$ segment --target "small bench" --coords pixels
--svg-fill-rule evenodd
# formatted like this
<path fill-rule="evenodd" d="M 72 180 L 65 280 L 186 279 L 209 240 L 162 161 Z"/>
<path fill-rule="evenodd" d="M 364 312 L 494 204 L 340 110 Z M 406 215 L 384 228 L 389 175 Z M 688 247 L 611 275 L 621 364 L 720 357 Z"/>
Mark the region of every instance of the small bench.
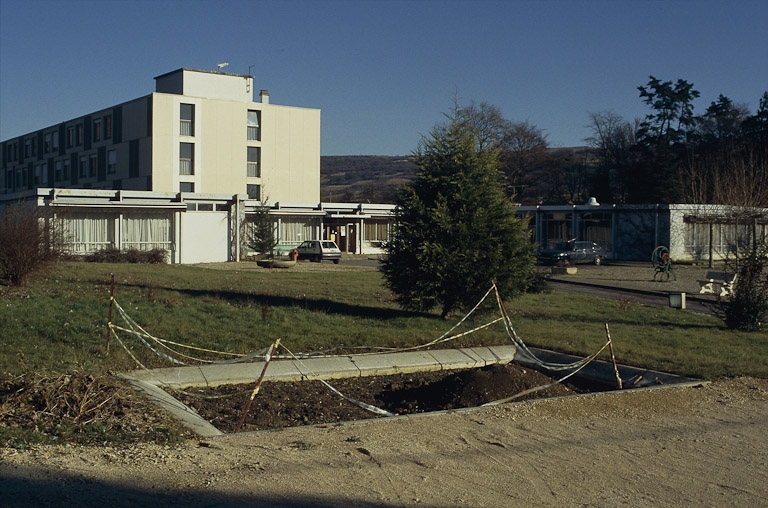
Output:
<path fill-rule="evenodd" d="M 718 294 L 720 297 L 733 296 L 733 290 L 737 279 L 737 275 L 733 273 L 723 272 L 715 272 L 711 271 L 706 274 L 706 279 L 698 281 L 700 288 L 700 294 Z"/>

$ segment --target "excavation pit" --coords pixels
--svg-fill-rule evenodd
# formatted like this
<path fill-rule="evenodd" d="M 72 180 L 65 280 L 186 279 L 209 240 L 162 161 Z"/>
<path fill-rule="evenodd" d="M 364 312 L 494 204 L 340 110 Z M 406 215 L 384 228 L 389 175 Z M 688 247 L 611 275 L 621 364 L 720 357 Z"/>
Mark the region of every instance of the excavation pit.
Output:
<path fill-rule="evenodd" d="M 399 416 L 445 411 L 466 410 L 514 396 L 529 390 L 552 384 L 546 388 L 534 390 L 512 401 L 577 395 L 617 389 L 616 371 L 611 363 L 594 360 L 563 383 L 552 383 L 568 372 L 546 372 L 511 346 L 366 355 L 355 355 L 297 360 L 274 359 L 269 365 L 258 393 L 253 400 L 240 431 L 258 431 L 305 425 L 326 425 L 383 417 L 355 404 L 360 402 Z M 177 417 L 201 436 L 213 436 L 235 432 L 264 363 L 254 363 L 171 368 L 132 372 L 124 376 L 137 388 Z M 702 384 L 696 380 L 666 373 L 619 365 L 618 370 L 625 391 L 664 386 Z M 531 352 L 539 359 L 549 363 L 571 363 L 580 358 L 550 351 L 531 348 Z M 323 379 L 346 399 L 321 382 L 319 378 Z"/>

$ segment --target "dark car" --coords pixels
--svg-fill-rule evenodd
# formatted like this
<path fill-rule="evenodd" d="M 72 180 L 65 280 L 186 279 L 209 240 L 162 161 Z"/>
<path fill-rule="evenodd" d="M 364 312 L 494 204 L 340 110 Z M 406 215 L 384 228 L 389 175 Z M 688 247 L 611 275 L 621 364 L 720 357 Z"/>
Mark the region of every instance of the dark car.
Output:
<path fill-rule="evenodd" d="M 297 248 L 299 260 L 304 259 L 308 259 L 314 262 L 320 262 L 323 260 L 332 260 L 334 264 L 338 264 L 341 257 L 341 252 L 335 242 L 324 240 L 308 240 L 300 244 Z"/>
<path fill-rule="evenodd" d="M 544 249 L 539 252 L 537 257 L 540 262 L 547 264 L 566 264 L 589 263 L 600 265 L 604 262 L 606 255 L 606 250 L 596 243 L 589 241 L 572 241 L 562 242 L 557 244 L 554 249 Z"/>

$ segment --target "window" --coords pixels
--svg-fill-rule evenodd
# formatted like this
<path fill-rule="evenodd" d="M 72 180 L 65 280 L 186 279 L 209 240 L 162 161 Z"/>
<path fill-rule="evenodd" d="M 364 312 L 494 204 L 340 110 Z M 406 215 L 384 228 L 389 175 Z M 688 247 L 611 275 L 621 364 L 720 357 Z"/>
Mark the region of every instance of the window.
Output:
<path fill-rule="evenodd" d="M 31 156 L 32 144 L 32 140 L 30 139 L 25 139 L 24 146 L 24 158 L 29 157 Z"/>
<path fill-rule="evenodd" d="M 106 115 L 104 118 L 104 138 L 107 139 L 111 139 L 112 137 L 112 115 Z"/>
<path fill-rule="evenodd" d="M 372 219 L 365 222 L 364 235 L 364 240 L 368 242 L 373 246 L 381 246 L 384 242 L 388 240 L 389 234 L 389 222 L 385 220 L 378 220 Z"/>
<path fill-rule="evenodd" d="M 63 180 L 68 180 L 70 177 L 70 169 L 71 165 L 70 160 L 65 160 L 64 163 L 63 174 L 62 176 Z"/>
<path fill-rule="evenodd" d="M 260 185 L 248 184 L 247 187 L 247 194 L 249 199 L 259 200 L 261 199 L 260 192 Z"/>
<path fill-rule="evenodd" d="M 248 146 L 247 149 L 247 177 L 260 177 L 260 147 L 252 147 Z"/>
<path fill-rule="evenodd" d="M 81 146 L 83 143 L 83 138 L 84 128 L 83 124 L 78 124 L 75 129 L 76 129 L 75 134 L 75 142 L 77 146 Z"/>
<path fill-rule="evenodd" d="M 79 173 L 78 173 L 80 177 L 86 177 L 87 175 L 87 170 L 88 158 L 85 156 L 81 156 L 79 159 Z"/>
<path fill-rule="evenodd" d="M 180 192 L 194 192 L 194 183 L 190 182 L 181 182 L 180 185 Z"/>
<path fill-rule="evenodd" d="M 260 140 L 260 111 L 253 110 L 249 110 L 247 116 L 247 139 L 256 141 Z"/>
<path fill-rule="evenodd" d="M 42 178 L 42 174 L 41 167 L 40 165 L 36 165 L 34 171 L 34 185 L 40 185 L 43 183 Z"/>
<path fill-rule="evenodd" d="M 101 140 L 102 130 L 102 120 L 100 119 L 94 119 L 92 126 L 93 135 L 92 137 L 93 141 L 99 141 Z"/>
<path fill-rule="evenodd" d="M 67 128 L 67 139 L 66 144 L 67 148 L 72 148 L 74 145 L 74 127 L 71 126 Z"/>
<path fill-rule="evenodd" d="M 117 154 L 115 150 L 110 150 L 107 154 L 107 171 L 110 175 L 116 173 L 117 165 Z"/>
<path fill-rule="evenodd" d="M 194 136 L 194 104 L 180 104 L 180 135 L 185 136 Z"/>
<path fill-rule="evenodd" d="M 50 133 L 45 133 L 44 138 L 44 153 L 50 153 L 52 148 L 52 134 Z"/>
<path fill-rule="evenodd" d="M 97 170 L 97 155 L 92 153 L 89 157 L 89 159 L 88 172 L 90 177 L 96 176 Z"/>
<path fill-rule="evenodd" d="M 92 214 L 80 212 L 73 212 L 66 214 L 65 218 L 59 218 L 59 225 L 63 234 L 68 239 L 68 243 L 71 247 L 73 253 L 84 253 L 96 251 L 114 245 L 115 231 L 114 232 L 115 220 L 111 217 L 103 217 L 96 214 Z"/>
<path fill-rule="evenodd" d="M 125 213 L 122 222 L 122 230 L 124 234 L 123 247 L 128 249 L 135 248 L 133 249 L 146 250 L 156 248 L 171 250 L 173 235 L 173 222 L 170 215 L 166 213 L 146 212 L 130 211 Z"/>
<path fill-rule="evenodd" d="M 58 182 L 62 181 L 63 177 L 64 165 L 64 161 L 59 160 L 55 162 L 54 178 L 56 182 Z"/>
<path fill-rule="evenodd" d="M 17 143 L 13 143 L 10 148 L 8 152 L 9 162 L 18 160 L 18 145 Z"/>
<path fill-rule="evenodd" d="M 52 148 L 54 152 L 58 152 L 59 148 L 59 131 L 52 133 Z"/>
<path fill-rule="evenodd" d="M 194 143 L 180 143 L 180 147 L 179 174 L 184 175 L 194 175 Z"/>

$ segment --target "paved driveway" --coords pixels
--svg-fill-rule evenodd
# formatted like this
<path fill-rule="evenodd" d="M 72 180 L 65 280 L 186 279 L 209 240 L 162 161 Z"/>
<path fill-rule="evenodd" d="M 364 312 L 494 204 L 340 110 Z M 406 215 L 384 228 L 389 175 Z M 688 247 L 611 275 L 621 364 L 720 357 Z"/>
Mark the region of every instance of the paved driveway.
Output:
<path fill-rule="evenodd" d="M 617 262 L 599 266 L 579 265 L 575 274 L 553 274 L 550 279 L 553 289 L 616 299 L 626 299 L 646 305 L 669 306 L 669 294 L 686 293 L 686 309 L 693 312 L 712 313 L 716 298 L 711 295 L 700 295 L 698 281 L 705 278 L 708 268 L 701 266 L 679 265 L 674 270 L 675 277 L 663 282 L 654 280 L 654 269 L 651 263 L 631 262 Z M 547 267 L 539 267 L 540 270 L 547 271 Z"/>

